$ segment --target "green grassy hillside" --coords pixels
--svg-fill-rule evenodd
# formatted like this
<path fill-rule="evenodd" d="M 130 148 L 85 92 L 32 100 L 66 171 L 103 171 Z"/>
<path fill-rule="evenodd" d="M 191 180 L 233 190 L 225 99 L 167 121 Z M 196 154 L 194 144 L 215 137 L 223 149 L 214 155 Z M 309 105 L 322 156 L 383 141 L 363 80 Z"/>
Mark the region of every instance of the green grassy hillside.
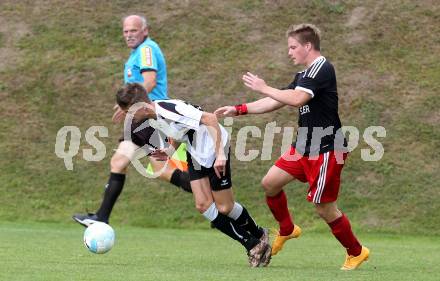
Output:
<path fill-rule="evenodd" d="M 291 23 L 314 22 L 323 32 L 322 52 L 333 62 L 337 70 L 340 99 L 340 113 L 344 125 L 355 126 L 362 132 L 369 126 L 384 126 L 388 135 L 381 141 L 385 149 L 384 157 L 378 162 L 361 161 L 361 149 L 369 147 L 361 138 L 359 147 L 352 153 L 344 171 L 340 205 L 359 229 L 409 233 L 440 234 L 439 196 L 440 192 L 440 122 L 439 99 L 440 7 L 433 1 L 327 1 L 323 0 L 301 1 L 268 0 L 264 1 L 60 1 L 56 0 L 26 1 L 2 0 L 0 6 L 0 110 L 2 118 L 0 125 L 0 220 L 17 221 L 68 221 L 73 212 L 97 209 L 109 171 L 109 161 L 121 129 L 110 122 L 115 91 L 122 83 L 123 63 L 129 51 L 122 42 L 120 20 L 123 15 L 137 12 L 144 13 L 152 23 L 151 36 L 160 43 L 168 61 L 170 96 L 191 101 L 212 110 L 221 105 L 254 100 L 258 95 L 245 89 L 241 82 L 241 75 L 249 70 L 265 78 L 269 84 L 280 87 L 289 84 L 296 69 L 288 60 L 284 32 Z M 112 223 L 142 226 L 181 227 L 207 227 L 206 221 L 193 209 L 192 197 L 156 180 L 147 180 L 131 169 L 127 184 L 112 217 Z M 245 162 L 233 161 L 236 197 L 247 206 L 260 222 L 274 225 L 264 200 L 259 181 L 280 154 L 281 138 L 279 134 L 270 160 Z M 73 158 L 74 171 L 67 171 L 62 160 L 54 154 L 56 132 L 65 125 L 78 126 L 82 134 L 79 154 Z M 309 228 L 327 229 L 314 213 L 311 205 L 305 201 L 307 186 L 294 183 L 287 188 L 290 204 L 298 223 Z M 94 125 L 109 127 L 109 136 L 101 139 L 107 147 L 105 160 L 98 162 L 88 162 L 83 159 L 82 149 L 92 148 L 84 139 L 85 130 Z M 264 130 L 266 123 L 275 120 L 278 126 L 295 126 L 297 110 L 286 108 L 273 114 L 235 119 L 233 135 L 244 125 L 255 125 Z M 262 148 L 262 138 L 252 138 L 246 148 Z"/>

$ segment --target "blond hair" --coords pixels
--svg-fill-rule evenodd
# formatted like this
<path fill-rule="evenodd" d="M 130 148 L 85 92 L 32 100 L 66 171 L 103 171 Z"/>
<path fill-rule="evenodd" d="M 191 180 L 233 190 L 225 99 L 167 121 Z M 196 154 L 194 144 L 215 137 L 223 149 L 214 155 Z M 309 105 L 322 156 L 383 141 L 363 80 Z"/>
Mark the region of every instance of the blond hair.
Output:
<path fill-rule="evenodd" d="M 313 24 L 303 23 L 304 24 L 292 25 L 290 26 L 286 33 L 287 38 L 292 37 L 296 39 L 300 43 L 303 45 L 309 42 L 310 42 L 314 49 L 318 51 L 320 51 L 320 41 L 321 33 L 319 29 L 314 25 Z"/>

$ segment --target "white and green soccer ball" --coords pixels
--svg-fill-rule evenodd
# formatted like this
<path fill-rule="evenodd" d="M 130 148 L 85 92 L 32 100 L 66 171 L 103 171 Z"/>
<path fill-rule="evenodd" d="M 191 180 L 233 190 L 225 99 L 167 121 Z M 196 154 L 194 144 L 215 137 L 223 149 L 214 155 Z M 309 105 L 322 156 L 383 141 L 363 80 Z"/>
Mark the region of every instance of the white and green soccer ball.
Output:
<path fill-rule="evenodd" d="M 114 244 L 115 240 L 115 233 L 112 227 L 105 223 L 101 222 L 95 222 L 86 229 L 84 233 L 84 243 L 88 250 L 94 253 L 99 254 L 103 254 L 111 250 Z"/>

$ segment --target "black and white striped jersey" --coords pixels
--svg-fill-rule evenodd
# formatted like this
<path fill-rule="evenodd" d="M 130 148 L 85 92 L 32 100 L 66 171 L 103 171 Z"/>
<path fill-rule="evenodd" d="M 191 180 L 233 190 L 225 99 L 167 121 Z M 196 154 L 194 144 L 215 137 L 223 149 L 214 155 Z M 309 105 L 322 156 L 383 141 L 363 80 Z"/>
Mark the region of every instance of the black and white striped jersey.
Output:
<path fill-rule="evenodd" d="M 150 120 L 150 125 L 167 136 L 172 138 L 179 142 L 187 143 L 187 150 L 191 155 L 191 157 L 201 165 L 208 168 L 212 167 L 215 160 L 215 143 L 206 125 L 200 123 L 203 112 L 200 107 L 188 103 L 181 100 L 157 100 L 153 102 L 158 119 L 154 120 Z M 223 148 L 227 146 L 229 138 L 227 131 L 219 124 L 222 134 L 222 140 Z"/>
<path fill-rule="evenodd" d="M 298 152 L 304 155 L 324 153 L 335 149 L 335 138 L 336 140 L 336 147 L 340 147 L 344 142 L 344 138 L 340 134 L 341 122 L 338 113 L 338 98 L 336 77 L 333 65 L 324 57 L 320 56 L 306 69 L 296 74 L 293 82 L 286 88 L 301 90 L 311 95 L 312 99 L 298 110 L 299 114 L 298 123 L 299 128 L 297 134 L 297 138 L 294 144 Z"/>

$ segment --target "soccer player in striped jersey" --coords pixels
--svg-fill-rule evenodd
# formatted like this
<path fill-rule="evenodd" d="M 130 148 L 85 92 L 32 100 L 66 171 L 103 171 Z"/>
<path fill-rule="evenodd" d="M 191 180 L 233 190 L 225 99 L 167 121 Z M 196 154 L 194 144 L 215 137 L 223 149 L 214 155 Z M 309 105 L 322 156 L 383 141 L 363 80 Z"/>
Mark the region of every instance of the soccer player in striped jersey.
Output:
<path fill-rule="evenodd" d="M 267 204 L 280 227 L 279 232 L 272 245 L 272 255 L 276 255 L 282 248 L 285 242 L 292 238 L 298 238 L 301 234 L 301 228 L 294 223 L 288 209 L 287 199 L 283 189 L 285 185 L 296 179 L 309 185 L 307 200 L 313 203 L 318 214 L 329 226 L 333 234 L 347 252 L 346 258 L 341 270 L 351 270 L 357 268 L 362 262 L 368 259 L 369 249 L 361 245 L 352 231 L 350 223 L 346 215 L 338 208 L 337 203 L 341 172 L 347 155 L 345 138 L 341 132 L 341 124 L 338 113 L 338 98 L 335 71 L 332 64 L 320 54 L 320 31 L 312 24 L 301 24 L 295 26 L 291 26 L 287 32 L 288 54 L 295 65 L 304 65 L 305 69 L 295 75 L 293 82 L 285 88 L 281 90 L 268 86 L 264 80 L 249 72 L 242 77 L 245 86 L 263 95 L 263 98 L 253 102 L 234 106 L 227 106 L 219 108 L 214 112 L 219 116 L 233 116 L 247 114 L 260 114 L 276 110 L 286 105 L 297 107 L 299 115 L 297 138 L 289 150 L 275 162 L 262 180 L 262 184 L 265 191 Z"/>
<path fill-rule="evenodd" d="M 151 157 L 164 160 L 173 153 L 179 142 L 187 144 L 188 173 L 196 207 L 217 229 L 243 245 L 247 251 L 249 263 L 251 267 L 267 266 L 270 262 L 271 254 L 267 230 L 257 225 L 244 206 L 235 201 L 232 191 L 231 173 L 229 151 L 229 134 L 218 122 L 215 114 L 203 111 L 199 108 L 180 100 L 157 100 L 150 102 L 145 94 L 145 90 L 141 85 L 128 83 L 117 92 L 116 100 L 120 108 L 127 112 L 127 117 L 131 117 L 132 122 L 143 123 L 137 130 L 142 130 L 159 132 L 164 137 L 171 137 L 175 142 L 174 146 L 158 149 L 151 153 Z M 148 141 L 148 134 L 143 137 Z"/>

